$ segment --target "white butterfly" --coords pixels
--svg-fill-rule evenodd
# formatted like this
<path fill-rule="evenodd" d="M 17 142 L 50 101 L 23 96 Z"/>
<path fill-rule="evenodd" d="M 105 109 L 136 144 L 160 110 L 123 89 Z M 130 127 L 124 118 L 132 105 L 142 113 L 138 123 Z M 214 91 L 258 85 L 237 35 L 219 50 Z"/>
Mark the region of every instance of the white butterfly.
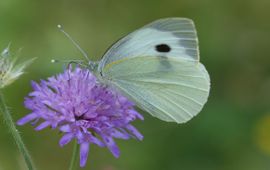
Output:
<path fill-rule="evenodd" d="M 151 114 L 153 116 L 165 121 L 172 122 L 182 123 L 186 122 L 199 113 L 206 102 L 208 98 L 210 87 L 210 78 L 204 66 L 199 61 L 199 54 L 197 34 L 192 20 L 184 18 L 165 18 L 153 22 L 133 32 L 116 42 L 104 55 L 100 62 L 90 62 L 90 69 L 99 77 L 100 81 L 108 85 L 117 89 L 137 104 L 137 106 Z"/>

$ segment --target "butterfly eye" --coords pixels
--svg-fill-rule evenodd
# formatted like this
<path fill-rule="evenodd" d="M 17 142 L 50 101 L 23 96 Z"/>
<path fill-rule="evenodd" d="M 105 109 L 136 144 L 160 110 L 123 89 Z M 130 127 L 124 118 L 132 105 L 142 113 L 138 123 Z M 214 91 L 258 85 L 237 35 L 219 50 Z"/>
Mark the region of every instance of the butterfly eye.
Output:
<path fill-rule="evenodd" d="M 156 51 L 161 52 L 170 52 L 171 50 L 171 48 L 166 44 L 160 44 L 155 46 Z"/>

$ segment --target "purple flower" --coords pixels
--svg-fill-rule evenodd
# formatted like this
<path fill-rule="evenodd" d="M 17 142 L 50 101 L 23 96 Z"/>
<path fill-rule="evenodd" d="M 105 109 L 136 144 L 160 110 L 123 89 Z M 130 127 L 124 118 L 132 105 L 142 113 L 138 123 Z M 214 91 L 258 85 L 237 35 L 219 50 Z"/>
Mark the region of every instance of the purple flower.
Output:
<path fill-rule="evenodd" d="M 138 112 L 134 110 L 134 104 L 125 97 L 114 91 L 108 87 L 99 83 L 94 75 L 87 69 L 82 69 L 77 67 L 73 70 L 70 66 L 64 73 L 51 77 L 47 81 L 41 80 L 41 83 L 32 82 L 33 91 L 25 99 L 25 107 L 31 110 L 32 112 L 19 120 L 18 119 L 17 125 L 23 125 L 29 122 L 36 123 L 40 122 L 39 126 L 36 126 L 35 130 L 41 130 L 49 126 L 54 129 L 58 129 L 64 134 L 59 142 L 60 146 L 63 146 L 75 138 L 80 146 L 80 166 L 83 167 L 86 163 L 88 155 L 90 143 L 96 144 L 101 147 L 107 147 L 115 157 L 119 157 L 120 152 L 113 138 L 127 139 L 136 138 L 142 141 L 143 137 L 135 127 L 129 124 L 137 118 L 143 120 L 143 118 Z"/>

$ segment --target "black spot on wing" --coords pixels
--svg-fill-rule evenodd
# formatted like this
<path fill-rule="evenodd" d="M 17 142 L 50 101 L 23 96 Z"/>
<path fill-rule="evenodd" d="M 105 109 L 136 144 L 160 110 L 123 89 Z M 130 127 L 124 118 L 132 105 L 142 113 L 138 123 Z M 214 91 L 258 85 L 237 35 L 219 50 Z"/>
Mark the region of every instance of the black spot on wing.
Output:
<path fill-rule="evenodd" d="M 171 47 L 169 45 L 165 44 L 159 44 L 155 46 L 156 51 L 164 53 L 170 52 L 171 51 Z"/>
<path fill-rule="evenodd" d="M 166 19 L 161 19 L 152 23 L 151 23 L 147 26 L 149 27 L 162 32 L 169 32 L 178 39 L 179 39 L 179 43 L 180 47 L 184 47 L 186 49 L 183 49 L 187 55 L 188 55 L 195 60 L 199 60 L 198 45 L 197 35 L 193 21 L 189 19 L 181 18 L 164 18 Z"/>

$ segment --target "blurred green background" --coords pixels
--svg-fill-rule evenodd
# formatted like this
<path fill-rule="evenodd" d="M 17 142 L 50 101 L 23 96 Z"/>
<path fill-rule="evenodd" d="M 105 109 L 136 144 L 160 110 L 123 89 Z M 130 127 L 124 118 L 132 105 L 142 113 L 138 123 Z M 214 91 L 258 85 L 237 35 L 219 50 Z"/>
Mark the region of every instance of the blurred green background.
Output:
<path fill-rule="evenodd" d="M 186 124 L 165 123 L 144 113 L 145 119 L 142 123 L 138 120 L 135 124 L 145 137 L 142 143 L 134 140 L 124 141 L 116 140 L 121 150 L 121 155 L 119 159 L 114 158 L 108 150 L 92 145 L 86 169 L 97 170 L 211 170 L 270 170 L 270 46 L 270 9 L 270 1 L 266 0 L 150 0 L 57 0 L 38 1 L 34 0 L 0 0 L 0 48 L 4 49 L 10 41 L 14 51 L 23 46 L 22 59 L 38 57 L 34 64 L 29 67 L 26 74 L 4 90 L 7 102 L 11 109 L 15 120 L 30 112 L 23 107 L 24 97 L 31 91 L 30 80 L 38 80 L 63 71 L 63 65 L 50 63 L 51 58 L 62 59 L 82 59 L 82 55 L 78 51 L 57 29 L 56 24 L 62 24 L 67 32 L 71 34 L 88 53 L 91 58 L 100 59 L 105 49 L 120 37 L 154 20 L 164 17 L 188 17 L 195 21 L 200 43 L 201 60 L 205 65 L 211 77 L 212 86 L 209 100 L 200 114 Z M 36 133 L 30 124 L 19 128 L 27 146 L 28 147 L 39 170 L 67 170 L 71 157 L 72 143 L 60 149 L 58 142 L 61 136 L 58 132 L 48 129 Z M 24 163 L 2 121 L 0 127 L 0 170 L 10 170 L 25 169 Z"/>

